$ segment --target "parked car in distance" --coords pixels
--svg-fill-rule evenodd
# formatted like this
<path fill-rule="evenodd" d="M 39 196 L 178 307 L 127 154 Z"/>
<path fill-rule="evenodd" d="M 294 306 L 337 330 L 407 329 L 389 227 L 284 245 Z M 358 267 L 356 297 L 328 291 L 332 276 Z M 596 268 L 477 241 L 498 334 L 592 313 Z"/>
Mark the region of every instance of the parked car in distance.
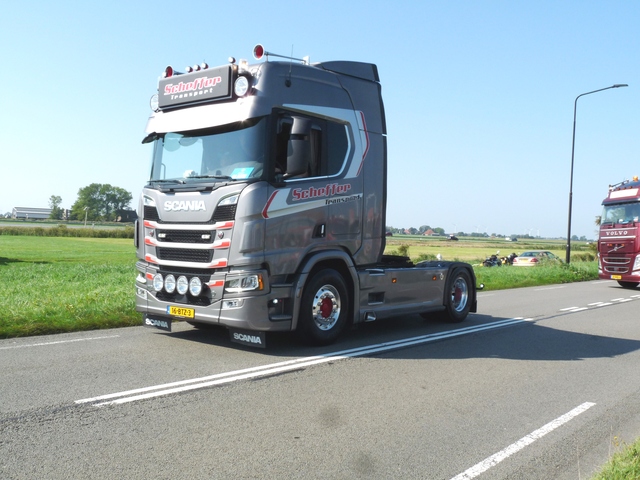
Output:
<path fill-rule="evenodd" d="M 519 255 L 513 259 L 513 266 L 523 266 L 528 267 L 553 263 L 561 263 L 561 259 L 550 251 L 542 250 L 532 250 L 530 251 L 526 251 Z"/>

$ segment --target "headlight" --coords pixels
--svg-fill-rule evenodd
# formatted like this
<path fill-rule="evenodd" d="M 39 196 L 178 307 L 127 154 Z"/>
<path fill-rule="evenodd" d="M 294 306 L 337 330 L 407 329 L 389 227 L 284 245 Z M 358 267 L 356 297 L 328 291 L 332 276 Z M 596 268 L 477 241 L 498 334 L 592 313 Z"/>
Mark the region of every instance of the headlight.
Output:
<path fill-rule="evenodd" d="M 224 198 L 218 203 L 218 206 L 236 205 L 238 203 L 239 195 L 240 194 L 235 194 Z"/>
<path fill-rule="evenodd" d="M 153 278 L 153 287 L 156 292 L 160 292 L 162 290 L 163 286 L 163 278 L 161 274 L 157 273 Z"/>
<path fill-rule="evenodd" d="M 640 269 L 640 255 L 637 255 L 635 259 L 634 266 L 633 265 L 633 270 L 637 270 Z"/>
<path fill-rule="evenodd" d="M 189 283 L 189 289 L 190 293 L 194 296 L 199 296 L 202 291 L 202 284 L 201 280 L 197 277 L 192 277 Z"/>
<path fill-rule="evenodd" d="M 175 277 L 171 274 L 169 274 L 165 279 L 165 289 L 168 293 L 172 293 L 175 291 L 176 287 L 176 282 Z"/>
<path fill-rule="evenodd" d="M 182 295 L 186 294 L 187 291 L 189 287 L 189 283 L 186 277 L 184 276 L 180 276 L 177 281 L 177 292 Z"/>
<path fill-rule="evenodd" d="M 233 278 L 227 281 L 225 289 L 228 292 L 233 292 L 233 293 L 250 291 L 259 290 L 263 290 L 263 282 L 262 275 L 258 274 L 253 274 L 242 277 Z"/>

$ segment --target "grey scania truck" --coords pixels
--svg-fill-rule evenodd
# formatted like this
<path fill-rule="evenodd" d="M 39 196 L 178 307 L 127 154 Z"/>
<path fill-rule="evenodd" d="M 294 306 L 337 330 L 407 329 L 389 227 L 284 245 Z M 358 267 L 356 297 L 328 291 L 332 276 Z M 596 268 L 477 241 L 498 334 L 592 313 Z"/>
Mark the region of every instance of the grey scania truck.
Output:
<path fill-rule="evenodd" d="M 217 67 L 200 64 L 181 73 L 168 66 L 160 78 L 143 142 L 153 144 L 151 172 L 140 198 L 135 240 L 137 251 L 136 310 L 143 313 L 145 325 L 171 330 L 172 320 L 186 321 L 197 327 L 226 326 L 233 342 L 265 347 L 266 332 L 296 331 L 305 342 L 320 345 L 333 343 L 345 326 L 408 314 L 438 315 L 458 323 L 476 310 L 476 279 L 471 265 L 462 262 L 430 261 L 413 264 L 408 257 L 384 255 L 387 190 L 387 146 L 385 117 L 377 66 L 344 60 L 316 63 L 268 53 L 259 44 L 254 50 L 255 63 L 230 58 L 228 64 Z M 421 209 L 407 197 L 407 208 Z"/>

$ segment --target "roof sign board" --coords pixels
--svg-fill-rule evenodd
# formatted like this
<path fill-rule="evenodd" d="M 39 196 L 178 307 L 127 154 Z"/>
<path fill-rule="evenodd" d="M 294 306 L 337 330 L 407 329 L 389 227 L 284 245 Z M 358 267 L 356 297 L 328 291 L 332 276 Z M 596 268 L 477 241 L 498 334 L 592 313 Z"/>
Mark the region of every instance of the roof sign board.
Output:
<path fill-rule="evenodd" d="M 232 70 L 230 65 L 207 69 L 186 74 L 178 75 L 160 79 L 158 89 L 158 105 L 160 109 L 173 107 L 190 103 L 199 103 L 204 101 L 230 98 L 231 94 L 231 78 Z"/>

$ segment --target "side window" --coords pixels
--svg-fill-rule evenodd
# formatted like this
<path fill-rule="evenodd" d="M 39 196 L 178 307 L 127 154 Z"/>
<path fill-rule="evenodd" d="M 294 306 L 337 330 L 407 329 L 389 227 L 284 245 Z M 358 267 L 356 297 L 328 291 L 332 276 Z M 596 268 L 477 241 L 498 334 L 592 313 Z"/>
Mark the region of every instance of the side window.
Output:
<path fill-rule="evenodd" d="M 278 118 L 276 140 L 275 174 L 285 179 L 325 176 L 335 175 L 340 172 L 346 156 L 348 145 L 346 129 L 344 125 L 331 121 L 309 117 L 283 114 Z"/>

